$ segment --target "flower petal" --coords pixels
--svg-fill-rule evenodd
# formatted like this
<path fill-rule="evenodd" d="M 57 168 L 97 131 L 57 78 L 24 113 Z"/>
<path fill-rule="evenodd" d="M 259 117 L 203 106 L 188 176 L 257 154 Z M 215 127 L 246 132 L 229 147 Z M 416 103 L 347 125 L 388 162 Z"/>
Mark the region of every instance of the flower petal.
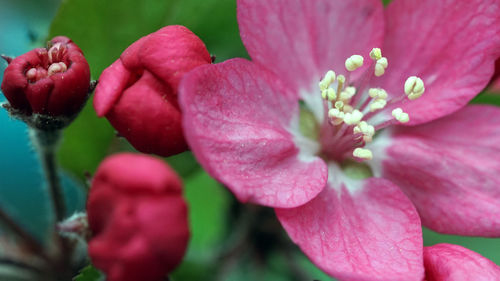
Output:
<path fill-rule="evenodd" d="M 404 127 L 395 129 L 391 134 L 391 140 L 385 144 L 385 148 L 378 147 L 375 151 L 385 150 L 385 152 L 374 152 L 375 157 L 386 154 L 381 161 L 382 168 L 381 175 L 400 186 L 417 207 L 424 225 L 442 233 L 491 237 L 500 236 L 500 179 L 498 175 L 500 171 L 500 126 L 500 109 L 493 106 L 476 105 L 467 107 L 454 114 L 431 123 L 414 127 Z M 383 142 L 375 141 L 374 146 Z"/>
<path fill-rule="evenodd" d="M 126 88 L 130 86 L 131 80 L 136 79 L 133 73 L 126 69 L 120 59 L 118 59 L 110 66 L 102 72 L 95 92 L 93 103 L 96 112 L 99 117 L 105 116 L 119 99 Z"/>
<path fill-rule="evenodd" d="M 408 124 L 413 125 L 430 121 L 451 113 L 464 106 L 488 84 L 494 71 L 494 62 L 500 54 L 500 3 L 495 0 L 480 0 L 460 1 L 446 0 L 442 1 L 428 0 L 399 0 L 391 3 L 386 10 L 386 35 L 383 52 L 389 61 L 389 67 L 379 84 L 393 95 L 404 95 L 404 83 L 407 78 L 414 75 L 419 76 L 424 81 L 426 90 L 422 97 L 402 106 L 403 110 L 409 114 L 411 119 Z"/>
<path fill-rule="evenodd" d="M 327 273 L 341 280 L 412 280 L 419 281 L 423 279 L 424 271 L 422 261 L 422 237 L 420 221 L 415 209 L 406 196 L 392 183 L 383 179 L 372 178 L 364 181 L 349 181 L 333 183 L 329 180 L 329 187 L 309 203 L 293 209 L 277 209 L 276 212 L 280 221 L 291 238 L 309 257 L 313 262 Z"/>
<path fill-rule="evenodd" d="M 274 72 L 298 94 L 301 90 L 310 92 L 312 84 L 316 86 L 321 76 L 331 69 L 345 74 L 344 61 L 353 54 L 359 54 L 367 56 L 371 48 L 381 46 L 383 34 L 383 8 L 380 0 L 358 0 L 354 1 L 330 0 L 281 0 L 277 1 L 257 0 L 237 0 L 238 21 L 242 40 L 248 51 L 253 61 Z"/>
<path fill-rule="evenodd" d="M 438 244 L 431 247 L 424 247 L 424 261 L 426 272 L 426 281 L 487 281 L 500 280 L 500 267 L 496 265 L 491 261 L 485 258 L 479 254 L 457 245 L 445 244 Z"/>
<path fill-rule="evenodd" d="M 180 100 L 186 137 L 191 148 L 199 161 L 210 174 L 230 188 L 241 201 L 248 201 L 274 207 L 294 207 L 308 201 L 319 193 L 325 186 L 327 177 L 326 165 L 320 158 L 309 156 L 306 160 L 299 156 L 299 150 L 294 144 L 292 135 L 288 130 L 293 118 L 298 118 L 298 100 L 270 73 L 243 59 L 234 59 L 220 64 L 202 66 L 187 74 L 180 86 Z"/>
<path fill-rule="evenodd" d="M 124 91 L 122 95 L 106 114 L 106 116 L 115 129 L 123 136 L 138 150 L 144 153 L 152 153 L 163 156 L 167 156 L 182 152 L 187 149 L 183 134 L 181 120 L 181 113 L 174 94 L 171 89 L 150 72 L 144 71 L 143 75 L 139 77 L 137 81 Z M 124 72 L 114 71 L 114 73 L 127 75 L 128 72 Z M 110 83 L 108 87 L 114 87 L 117 83 Z M 110 95 L 109 99 L 114 98 Z"/>

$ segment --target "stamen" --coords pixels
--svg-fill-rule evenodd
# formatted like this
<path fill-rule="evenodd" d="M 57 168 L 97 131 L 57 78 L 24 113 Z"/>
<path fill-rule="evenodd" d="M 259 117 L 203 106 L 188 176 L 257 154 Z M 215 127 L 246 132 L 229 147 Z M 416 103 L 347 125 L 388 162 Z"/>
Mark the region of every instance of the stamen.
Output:
<path fill-rule="evenodd" d="M 373 88 L 369 89 L 369 96 L 375 99 L 387 99 L 388 96 L 386 91 L 380 88 Z"/>
<path fill-rule="evenodd" d="M 319 86 L 321 91 L 323 91 L 327 89 L 335 80 L 336 79 L 336 75 L 334 71 L 330 70 L 325 74 L 325 77 L 320 81 Z"/>
<path fill-rule="evenodd" d="M 49 66 L 48 71 L 48 76 L 50 76 L 56 73 L 63 72 L 67 70 L 67 69 L 66 65 L 62 62 L 58 63 L 54 63 Z"/>
<path fill-rule="evenodd" d="M 376 61 L 382 58 L 382 56 L 381 49 L 379 48 L 373 48 L 370 53 L 371 54 L 369 54 L 372 59 Z"/>
<path fill-rule="evenodd" d="M 342 90 L 344 86 L 344 84 L 346 80 L 344 75 L 338 75 L 337 78 L 338 85 L 337 86 L 337 92 L 340 93 L 341 93 Z"/>
<path fill-rule="evenodd" d="M 425 90 L 424 84 L 422 80 L 418 77 L 414 76 L 410 76 L 406 81 L 404 85 L 404 90 L 410 100 L 414 100 L 422 96 Z"/>
<path fill-rule="evenodd" d="M 375 134 L 375 130 L 374 126 L 370 125 L 365 121 L 361 121 L 358 125 L 353 128 L 353 133 L 356 134 L 362 133 L 363 135 L 363 140 L 366 142 L 371 142 L 374 135 Z"/>
<path fill-rule="evenodd" d="M 327 90 L 327 97 L 328 101 L 333 101 L 337 98 L 336 95 L 335 90 L 331 88 L 330 88 L 328 89 Z"/>
<path fill-rule="evenodd" d="M 337 108 L 338 110 L 342 110 L 344 106 L 344 102 L 342 101 L 339 101 L 335 102 L 335 106 L 334 104 L 335 108 Z"/>
<path fill-rule="evenodd" d="M 351 86 L 349 87 L 348 87 L 343 91 L 340 94 L 339 99 L 343 101 L 346 101 L 351 99 L 356 93 L 356 88 Z"/>
<path fill-rule="evenodd" d="M 405 123 L 409 122 L 409 115 L 406 113 L 400 108 L 397 108 L 392 111 L 392 115 L 395 119 L 401 123 Z"/>
<path fill-rule="evenodd" d="M 363 65 L 364 59 L 362 56 L 358 55 L 352 55 L 352 56 L 348 58 L 345 62 L 345 66 L 348 71 L 353 71 L 357 69 Z"/>
<path fill-rule="evenodd" d="M 376 61 L 375 67 L 375 71 L 374 73 L 376 77 L 379 77 L 383 75 L 388 66 L 388 63 L 387 58 L 383 57 Z"/>
<path fill-rule="evenodd" d="M 375 99 L 374 102 L 371 103 L 370 107 L 370 111 L 373 112 L 382 109 L 386 106 L 387 102 L 385 99 Z"/>
<path fill-rule="evenodd" d="M 37 70 L 36 68 L 32 68 L 30 69 L 26 72 L 26 76 L 28 80 L 35 80 L 37 75 Z"/>
<path fill-rule="evenodd" d="M 331 120 L 332 124 L 337 125 L 339 125 L 343 123 L 345 115 L 344 112 L 343 112 L 337 108 L 334 108 L 329 110 L 328 114 Z"/>
<path fill-rule="evenodd" d="M 368 149 L 360 148 L 356 148 L 353 152 L 353 156 L 364 160 L 370 160 L 374 157 L 373 156 L 372 152 Z"/>
<path fill-rule="evenodd" d="M 357 125 L 362 119 L 364 115 L 363 114 L 363 113 L 356 109 L 351 112 L 345 113 L 344 122 L 345 123 L 348 125 Z"/>

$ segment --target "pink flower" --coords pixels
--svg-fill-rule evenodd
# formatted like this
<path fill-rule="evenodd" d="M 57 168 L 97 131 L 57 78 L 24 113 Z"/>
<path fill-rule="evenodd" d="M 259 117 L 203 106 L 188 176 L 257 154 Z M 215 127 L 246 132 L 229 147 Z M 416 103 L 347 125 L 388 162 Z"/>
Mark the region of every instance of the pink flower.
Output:
<path fill-rule="evenodd" d="M 500 280 L 500 267 L 482 256 L 472 251 L 457 245 L 445 244 L 440 244 L 424 248 L 424 261 L 426 272 L 426 281 L 491 281 Z"/>
<path fill-rule="evenodd" d="M 1 88 L 11 107 L 16 110 L 29 115 L 33 113 L 55 117 L 74 117 L 81 109 L 85 103 L 89 94 L 90 78 L 89 66 L 80 48 L 68 38 L 63 36 L 59 36 L 52 39 L 48 44 L 48 48 L 38 48 L 30 51 L 10 61 L 5 71 Z"/>
<path fill-rule="evenodd" d="M 200 65 L 211 63 L 211 58 L 203 42 L 189 30 L 182 26 L 167 26 L 140 39 L 127 48 L 116 62 L 102 72 L 95 94 L 94 107 L 99 117 L 105 116 L 117 131 L 123 136 L 138 150 L 145 153 L 152 153 L 162 156 L 168 156 L 183 152 L 187 149 L 182 130 L 181 115 L 177 100 L 177 88 L 180 80 L 184 73 Z"/>
<path fill-rule="evenodd" d="M 448 1 L 420 0 L 396 0 L 384 10 L 380 0 L 301 0 L 287 1 L 239 0 L 237 11 L 241 37 L 253 61 L 237 59 L 214 65 L 201 66 L 185 76 L 180 87 L 180 99 L 186 138 L 196 157 L 208 172 L 231 189 L 239 200 L 276 208 L 277 216 L 293 241 L 324 271 L 342 280 L 423 280 L 424 274 L 420 214 L 423 224 L 437 231 L 465 235 L 500 236 L 500 157 L 500 109 L 490 106 L 465 106 L 490 80 L 500 48 L 500 0 Z"/>
<path fill-rule="evenodd" d="M 88 221 L 93 234 L 89 244 L 89 254 L 94 265 L 105 272 L 109 281 L 160 281 L 180 263 L 185 252 L 189 236 L 186 204 L 182 196 L 182 184 L 176 173 L 162 161 L 145 155 L 131 154 L 124 153 L 107 158 L 99 167 L 92 182 L 87 205 Z"/>

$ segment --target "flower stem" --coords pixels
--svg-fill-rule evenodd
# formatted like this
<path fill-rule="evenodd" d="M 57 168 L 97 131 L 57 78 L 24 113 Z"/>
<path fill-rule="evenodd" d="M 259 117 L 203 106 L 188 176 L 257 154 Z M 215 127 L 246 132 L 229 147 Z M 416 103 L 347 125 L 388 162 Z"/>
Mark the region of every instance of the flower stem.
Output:
<path fill-rule="evenodd" d="M 64 200 L 64 196 L 58 174 L 58 170 L 56 162 L 56 151 L 61 135 L 61 130 L 42 130 L 31 128 L 30 131 L 30 137 L 35 148 L 38 152 L 45 177 L 48 185 L 49 193 L 54 209 L 56 221 L 60 222 L 66 217 L 66 208 Z"/>
<path fill-rule="evenodd" d="M 63 191 L 60 182 L 56 160 L 56 151 L 61 137 L 62 129 L 42 130 L 34 128 L 30 128 L 29 131 L 30 138 L 37 152 L 38 152 L 42 167 L 48 186 L 49 193 L 55 214 L 56 223 L 63 221 L 66 216 L 66 208 Z M 59 259 L 56 263 L 56 270 L 61 280 L 69 280 L 72 274 L 71 269 L 71 260 L 73 249 L 71 242 L 65 239 L 56 233 L 54 237 L 60 249 L 60 254 Z"/>

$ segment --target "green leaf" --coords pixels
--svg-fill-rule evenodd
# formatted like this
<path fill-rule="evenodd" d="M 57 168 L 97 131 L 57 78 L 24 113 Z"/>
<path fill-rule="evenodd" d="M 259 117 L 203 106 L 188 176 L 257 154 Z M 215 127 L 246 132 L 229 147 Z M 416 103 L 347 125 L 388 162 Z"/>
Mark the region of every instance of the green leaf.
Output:
<path fill-rule="evenodd" d="M 227 215 L 229 211 L 230 196 L 227 190 L 220 184 L 208 175 L 205 171 L 200 169 L 185 180 L 185 196 L 189 205 L 189 216 L 191 232 L 191 238 L 188 255 L 198 258 L 204 258 L 210 255 L 208 249 L 215 247 L 220 241 L 227 228 Z"/>
<path fill-rule="evenodd" d="M 200 169 L 200 166 L 191 151 L 188 151 L 183 153 L 173 156 L 167 158 L 166 161 L 182 178 L 186 178 Z"/>
<path fill-rule="evenodd" d="M 424 246 L 430 246 L 441 243 L 446 243 L 457 244 L 476 252 L 482 255 L 500 266 L 500 238 L 469 237 L 464 236 L 440 234 L 426 228 L 423 228 L 423 232 Z"/>
<path fill-rule="evenodd" d="M 80 271 L 80 272 L 77 276 L 72 279 L 75 281 L 101 281 L 105 278 L 104 277 L 101 273 L 101 272 L 91 265 L 88 265 Z"/>
<path fill-rule="evenodd" d="M 473 104 L 488 104 L 500 106 L 500 94 L 496 93 L 491 93 L 486 92 L 482 93 L 476 97 L 470 102 Z"/>
<path fill-rule="evenodd" d="M 210 280 L 216 270 L 215 267 L 218 266 L 214 258 L 219 252 L 219 248 L 223 241 L 221 241 L 228 230 L 228 217 L 231 200 L 230 194 L 223 186 L 213 179 L 203 169 L 199 169 L 190 173 L 189 178 L 185 179 L 185 196 L 188 203 L 191 237 L 186 256 L 183 262 L 175 271 L 172 275 L 172 280 Z"/>
<path fill-rule="evenodd" d="M 88 104 L 78 117 L 64 132 L 62 144 L 59 150 L 58 157 L 59 162 L 62 167 L 84 181 L 85 172 L 94 172 L 98 165 L 108 153 L 109 145 L 112 140 L 115 132 L 106 120 L 98 119 L 93 111 L 91 104 Z"/>

